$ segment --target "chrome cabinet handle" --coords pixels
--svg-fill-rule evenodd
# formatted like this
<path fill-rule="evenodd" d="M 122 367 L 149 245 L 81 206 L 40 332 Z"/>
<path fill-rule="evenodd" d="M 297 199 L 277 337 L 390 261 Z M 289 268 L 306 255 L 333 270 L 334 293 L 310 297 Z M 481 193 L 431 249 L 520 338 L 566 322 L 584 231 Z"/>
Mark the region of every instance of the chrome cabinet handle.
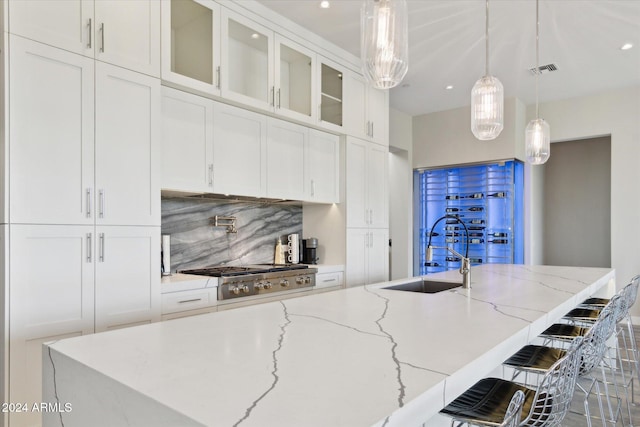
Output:
<path fill-rule="evenodd" d="M 99 191 L 99 215 L 98 213 L 99 218 L 104 218 L 105 212 L 105 192 L 102 188 Z"/>
<path fill-rule="evenodd" d="M 216 85 L 217 89 L 220 89 L 221 85 L 221 70 L 220 66 L 217 66 L 216 69 Z"/>
<path fill-rule="evenodd" d="M 270 105 L 273 106 L 274 106 L 275 100 L 274 92 L 276 87 L 272 86 L 270 96 Z"/>
<path fill-rule="evenodd" d="M 321 281 L 324 283 L 326 283 L 338 281 L 337 280 L 336 278 L 331 278 L 333 279 L 325 279 Z"/>
<path fill-rule="evenodd" d="M 92 233 L 88 233 L 86 234 L 87 246 L 86 248 L 87 252 L 87 257 L 86 259 L 87 263 L 91 263 L 92 261 Z"/>
<path fill-rule="evenodd" d="M 209 164 L 208 168 L 209 174 L 209 181 L 208 183 L 209 187 L 213 187 L 213 164 Z"/>
<path fill-rule="evenodd" d="M 371 122 L 371 135 L 370 135 L 373 139 L 374 135 L 374 122 Z"/>
<path fill-rule="evenodd" d="M 91 218 L 92 212 L 91 214 L 92 206 L 91 188 L 87 188 L 86 191 L 86 216 L 87 218 Z"/>
<path fill-rule="evenodd" d="M 105 256 L 104 257 L 105 247 L 105 240 L 104 233 L 100 233 L 99 236 L 99 248 L 100 246 L 99 255 L 99 260 L 100 262 L 104 262 Z"/>
<path fill-rule="evenodd" d="M 101 43 L 100 52 L 104 53 L 105 49 L 104 36 L 104 23 L 101 23 L 100 27 L 101 37 Z"/>
<path fill-rule="evenodd" d="M 93 19 L 89 18 L 88 23 L 88 41 L 87 48 L 91 49 L 92 47 L 92 20 Z"/>
<path fill-rule="evenodd" d="M 201 301 L 204 299 L 200 298 L 193 298 L 195 299 L 190 299 L 186 300 L 178 301 L 178 304 L 181 304 L 195 302 Z"/>

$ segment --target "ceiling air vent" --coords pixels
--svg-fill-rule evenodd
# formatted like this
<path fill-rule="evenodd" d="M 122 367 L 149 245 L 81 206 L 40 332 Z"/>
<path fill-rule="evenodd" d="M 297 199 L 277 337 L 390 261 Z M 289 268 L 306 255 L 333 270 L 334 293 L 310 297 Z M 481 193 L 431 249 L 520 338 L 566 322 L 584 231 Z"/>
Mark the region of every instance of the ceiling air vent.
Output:
<path fill-rule="evenodd" d="M 529 69 L 530 73 L 534 75 L 537 74 L 545 74 L 550 72 L 557 71 L 558 69 L 557 65 L 552 63 L 553 64 L 549 64 L 537 67 L 531 68 Z"/>

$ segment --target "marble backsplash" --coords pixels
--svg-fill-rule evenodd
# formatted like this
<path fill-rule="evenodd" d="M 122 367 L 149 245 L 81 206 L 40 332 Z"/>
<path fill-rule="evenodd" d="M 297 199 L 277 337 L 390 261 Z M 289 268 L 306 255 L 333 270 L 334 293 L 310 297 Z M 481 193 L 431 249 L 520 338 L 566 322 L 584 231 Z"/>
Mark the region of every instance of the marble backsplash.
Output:
<path fill-rule="evenodd" d="M 302 207 L 298 205 L 270 204 L 254 202 L 223 201 L 200 198 L 166 198 L 162 197 L 162 234 L 171 235 L 171 271 L 224 264 L 239 265 L 262 263 L 273 263 L 276 240 L 280 237 L 297 232 L 302 237 Z M 226 227 L 213 227 L 210 218 L 217 216 L 235 216 L 237 233 L 227 233 Z"/>

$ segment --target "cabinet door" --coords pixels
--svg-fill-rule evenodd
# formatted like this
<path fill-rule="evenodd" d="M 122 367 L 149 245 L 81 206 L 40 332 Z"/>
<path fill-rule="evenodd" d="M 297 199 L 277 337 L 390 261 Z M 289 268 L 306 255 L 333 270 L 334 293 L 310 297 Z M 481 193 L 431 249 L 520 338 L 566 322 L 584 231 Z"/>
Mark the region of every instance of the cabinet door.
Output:
<path fill-rule="evenodd" d="M 309 184 L 309 195 L 306 200 L 323 203 L 339 203 L 339 136 L 311 129 L 309 131 L 309 141 L 307 153 L 307 176 L 306 180 Z"/>
<path fill-rule="evenodd" d="M 301 200 L 306 196 L 306 186 L 304 176 L 304 155 L 308 139 L 308 128 L 280 120 L 270 118 L 267 122 L 267 197 L 274 198 Z"/>
<path fill-rule="evenodd" d="M 367 221 L 370 227 L 384 228 L 388 228 L 388 148 L 374 144 L 369 144 L 366 181 L 368 185 L 367 194 L 368 216 Z"/>
<path fill-rule="evenodd" d="M 367 267 L 368 272 L 367 283 L 375 283 L 387 281 L 389 280 L 388 271 L 389 255 L 388 236 L 388 229 L 369 229 L 368 245 L 367 252 Z"/>
<path fill-rule="evenodd" d="M 221 88 L 223 97 L 257 108 L 273 111 L 274 103 L 274 76 L 273 31 L 231 11 L 224 9 L 222 13 L 222 49 Z"/>
<path fill-rule="evenodd" d="M 160 89 L 159 80 L 111 65 L 97 62 L 96 67 L 96 126 L 95 130 L 96 162 L 97 223 L 112 225 L 160 225 L 160 185 L 159 181 L 160 147 Z"/>
<path fill-rule="evenodd" d="M 214 103 L 214 158 L 213 177 L 214 193 L 259 197 L 265 197 L 266 177 L 266 119 L 264 115 L 219 103 Z"/>
<path fill-rule="evenodd" d="M 368 142 L 348 137 L 346 151 L 346 208 L 347 212 L 346 217 L 346 222 L 348 227 L 367 227 L 370 216 L 367 200 L 368 179 L 367 170 L 367 156 Z"/>
<path fill-rule="evenodd" d="M 160 3 L 156 0 L 140 0 L 124 2 L 120 0 L 95 0 L 95 18 L 96 22 L 94 34 L 96 41 L 96 59 L 156 77 L 160 77 Z"/>
<path fill-rule="evenodd" d="M 388 90 L 379 90 L 369 86 L 367 93 L 367 116 L 370 123 L 370 136 L 373 141 L 379 144 L 388 145 L 389 143 L 388 126 L 389 115 L 388 106 Z"/>
<path fill-rule="evenodd" d="M 93 57 L 95 43 L 93 32 L 94 0 L 10 0 L 9 9 L 10 32 L 34 40 L 76 53 Z"/>
<path fill-rule="evenodd" d="M 93 120 L 94 60 L 12 35 L 10 43 L 10 88 L 9 107 L 11 112 L 9 125 L 10 166 L 9 170 L 10 222 L 18 223 L 93 224 L 94 126 Z"/>
<path fill-rule="evenodd" d="M 367 268 L 368 258 L 369 230 L 365 228 L 347 228 L 346 243 L 346 287 L 362 285 L 367 284 Z"/>
<path fill-rule="evenodd" d="M 220 6 L 216 2 L 200 0 L 167 0 L 161 2 L 162 34 L 162 79 L 171 82 L 214 95 L 220 95 L 220 83 L 219 79 L 220 63 Z"/>
<path fill-rule="evenodd" d="M 317 91 L 315 87 L 316 81 L 314 77 L 316 56 L 314 52 L 276 33 L 275 38 L 275 84 L 276 88 L 275 101 L 276 112 L 281 115 L 309 123 L 315 123 L 316 117 L 314 105 L 316 106 L 315 95 Z"/>
<path fill-rule="evenodd" d="M 106 226 L 96 228 L 95 313 L 95 328 L 98 332 L 129 325 L 149 323 L 160 320 L 161 293 L 160 286 L 160 227 L 122 227 Z"/>
<path fill-rule="evenodd" d="M 91 247 L 94 230 L 92 226 L 10 225 L 10 271 L 8 292 L 10 309 L 9 330 L 11 342 L 9 349 L 10 366 L 8 402 L 26 402 L 33 403 L 42 401 L 42 343 L 54 340 L 92 333 L 94 329 L 94 259 Z M 37 411 L 10 415 L 12 425 L 40 425 L 40 415 Z"/>
<path fill-rule="evenodd" d="M 367 83 L 363 77 L 353 72 L 347 72 L 345 79 L 345 126 L 347 134 L 362 138 L 369 138 L 370 125 L 367 119 L 366 108 Z"/>
<path fill-rule="evenodd" d="M 344 97 L 344 83 L 345 69 L 338 64 L 325 58 L 318 56 L 317 59 L 318 68 L 316 73 L 319 85 L 318 106 L 318 120 L 321 126 L 339 132 L 344 132 L 344 117 L 345 111 L 343 103 Z"/>
<path fill-rule="evenodd" d="M 213 188 L 213 101 L 207 99 L 163 86 L 162 91 L 162 153 L 161 184 L 163 189 L 191 192 L 211 192 Z"/>

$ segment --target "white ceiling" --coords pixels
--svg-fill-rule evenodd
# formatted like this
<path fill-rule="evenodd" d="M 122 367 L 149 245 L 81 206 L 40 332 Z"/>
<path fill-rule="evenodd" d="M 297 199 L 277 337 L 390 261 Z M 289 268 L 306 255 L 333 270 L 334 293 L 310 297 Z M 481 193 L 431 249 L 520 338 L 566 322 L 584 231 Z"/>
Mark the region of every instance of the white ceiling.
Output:
<path fill-rule="evenodd" d="M 640 0 L 541 0 L 540 5 L 540 65 L 555 63 L 559 70 L 540 76 L 540 102 L 568 98 L 640 84 Z M 485 65 L 484 20 L 485 4 L 484 0 L 408 0 L 410 52 L 408 73 L 401 85 L 391 90 L 391 106 L 412 115 L 417 115 L 469 105 L 470 92 L 476 80 L 484 74 Z M 500 79 L 504 86 L 506 97 L 517 97 L 527 105 L 535 103 L 534 77 L 527 69 L 535 67 L 535 0 L 491 0 L 490 5 L 490 73 Z M 257 0 L 262 4 L 359 57 L 360 12 L 361 0 L 332 0 L 330 9 L 319 9 L 320 0 Z M 626 42 L 634 43 L 633 49 L 624 51 L 619 48 Z M 452 90 L 445 90 L 446 85 L 454 85 Z"/>

